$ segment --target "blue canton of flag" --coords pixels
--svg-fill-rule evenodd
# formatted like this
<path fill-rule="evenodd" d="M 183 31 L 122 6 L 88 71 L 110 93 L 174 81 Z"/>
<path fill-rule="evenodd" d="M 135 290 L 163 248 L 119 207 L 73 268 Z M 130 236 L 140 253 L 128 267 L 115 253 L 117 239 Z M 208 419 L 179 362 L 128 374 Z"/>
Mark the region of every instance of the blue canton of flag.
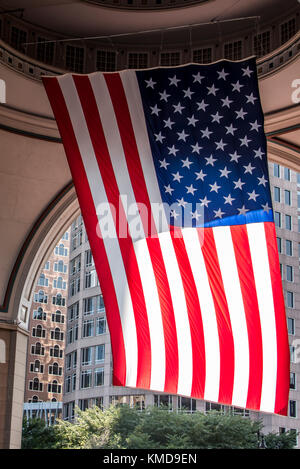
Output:
<path fill-rule="evenodd" d="M 269 184 L 263 114 L 259 97 L 255 57 L 241 62 L 222 61 L 208 65 L 198 65 L 192 64 L 182 67 L 148 70 L 136 72 L 141 92 L 150 142 L 162 200 L 172 208 L 170 223 L 182 227 L 182 211 L 188 206 L 193 208 L 189 211 L 193 226 L 203 226 L 234 225 L 257 222 L 273 221 L 272 205 Z"/>

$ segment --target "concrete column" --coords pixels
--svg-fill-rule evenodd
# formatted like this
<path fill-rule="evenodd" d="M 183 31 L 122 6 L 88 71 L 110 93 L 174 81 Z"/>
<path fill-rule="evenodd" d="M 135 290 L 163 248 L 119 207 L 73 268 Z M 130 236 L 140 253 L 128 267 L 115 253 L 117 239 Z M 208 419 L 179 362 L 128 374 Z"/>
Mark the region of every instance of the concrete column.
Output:
<path fill-rule="evenodd" d="M 28 331 L 21 329 L 18 325 L 8 323 L 0 322 L 0 449 L 19 449 L 21 446 L 22 424 L 24 397 L 24 392 L 27 348 L 28 336 Z"/>

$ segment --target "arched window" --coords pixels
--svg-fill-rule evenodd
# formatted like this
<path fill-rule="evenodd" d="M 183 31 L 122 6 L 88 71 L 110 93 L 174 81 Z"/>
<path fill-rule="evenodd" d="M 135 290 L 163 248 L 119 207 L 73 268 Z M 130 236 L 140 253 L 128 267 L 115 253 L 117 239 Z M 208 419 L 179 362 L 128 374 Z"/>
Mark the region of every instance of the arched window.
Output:
<path fill-rule="evenodd" d="M 64 270 L 64 264 L 62 260 L 61 259 L 58 263 L 58 272 L 62 272 L 63 274 Z"/>
<path fill-rule="evenodd" d="M 52 402 L 57 402 L 57 399 L 56 398 L 52 398 L 51 401 Z"/>
<path fill-rule="evenodd" d="M 48 286 L 48 280 L 42 272 L 39 278 L 38 285 L 41 286 Z"/>
<path fill-rule="evenodd" d="M 34 395 L 35 396 L 33 396 L 31 401 L 35 403 L 38 402 L 38 397 Z"/>
<path fill-rule="evenodd" d="M 53 363 L 52 367 L 52 371 L 53 373 L 51 374 L 58 375 L 59 373 L 59 366 L 57 362 L 56 362 L 54 363 Z"/>
<path fill-rule="evenodd" d="M 43 334 L 43 330 L 41 325 L 37 325 L 36 330 L 36 337 L 42 337 Z"/>
<path fill-rule="evenodd" d="M 39 372 L 40 370 L 40 362 L 39 360 L 35 360 L 34 365 L 34 370 L 35 372 Z"/>
<path fill-rule="evenodd" d="M 42 348 L 41 343 L 37 342 L 35 345 L 35 353 L 39 355 L 41 355 Z"/>
<path fill-rule="evenodd" d="M 33 380 L 33 384 L 32 389 L 38 391 L 39 391 L 39 380 L 38 378 L 34 378 Z"/>

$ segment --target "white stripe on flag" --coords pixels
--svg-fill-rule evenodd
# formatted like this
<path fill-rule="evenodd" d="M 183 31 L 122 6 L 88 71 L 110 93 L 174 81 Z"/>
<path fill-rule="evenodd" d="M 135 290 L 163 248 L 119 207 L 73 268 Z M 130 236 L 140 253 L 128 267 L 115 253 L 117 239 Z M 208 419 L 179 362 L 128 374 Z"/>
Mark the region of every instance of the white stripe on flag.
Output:
<path fill-rule="evenodd" d="M 272 287 L 270 275 L 268 254 L 267 249 L 264 225 L 263 223 L 247 224 L 247 229 L 255 281 L 259 308 L 262 335 L 263 357 L 263 372 L 261 401 L 260 410 L 267 412 L 274 412 L 276 391 L 277 367 L 277 343 L 274 305 Z M 264 288 L 260 287 L 264 284 Z"/>
<path fill-rule="evenodd" d="M 122 198 L 127 197 L 127 204 L 123 203 L 127 219 L 140 274 L 146 304 L 151 344 L 151 388 L 160 391 L 164 391 L 165 375 L 165 351 L 163 327 L 157 288 L 147 243 L 144 241 L 145 235 L 141 218 L 138 211 L 135 212 L 134 216 L 128 217 L 127 208 L 132 208 L 136 207 L 136 202 L 134 193 L 128 171 L 123 147 L 115 114 L 108 89 L 103 75 L 93 74 L 90 79 L 102 125 L 119 191 Z M 134 230 L 138 224 L 140 230 Z"/>
<path fill-rule="evenodd" d="M 193 361 L 191 337 L 190 327 L 184 290 L 178 264 L 173 245 L 170 233 L 160 233 L 159 238 L 167 275 L 170 287 L 176 325 L 178 344 L 178 359 L 179 363 L 178 380 L 178 385 L 177 394 L 181 394 L 186 396 L 190 396 L 191 392 L 193 376 Z"/>
<path fill-rule="evenodd" d="M 124 265 L 116 233 L 111 237 L 104 237 L 104 243 L 110 267 L 116 293 L 122 326 L 125 347 L 126 361 L 126 385 L 136 387 L 137 371 L 137 340 L 134 313 Z M 96 212 L 97 213 L 97 208 L 100 203 L 105 203 L 109 206 L 102 179 L 91 141 L 90 136 L 77 92 L 72 76 L 66 75 L 58 78 L 59 83 L 66 103 L 78 145 L 82 158 L 92 195 Z M 105 224 L 107 220 L 97 214 L 98 220 L 101 232 L 105 231 Z M 107 215 L 110 219 L 110 226 L 114 226 L 112 214 L 109 210 Z"/>
<path fill-rule="evenodd" d="M 243 301 L 234 250 L 233 243 L 229 226 L 213 227 L 213 231 L 218 257 L 229 312 L 232 330 L 234 345 L 234 380 L 232 400 L 232 405 L 246 407 L 249 381 L 249 344 L 247 326 Z"/>
<path fill-rule="evenodd" d="M 195 282 L 200 305 L 203 325 L 205 348 L 206 370 L 205 386 L 204 399 L 210 401 L 217 402 L 219 394 L 220 374 L 220 353 L 218 329 L 215 309 L 207 274 L 205 263 L 196 228 L 186 228 L 182 230 L 186 250 L 189 260 Z"/>
<path fill-rule="evenodd" d="M 151 204 L 159 204 L 162 208 L 162 201 L 153 160 L 142 103 L 139 87 L 135 71 L 127 70 L 120 73 L 120 75 L 127 100 L 129 110 L 138 150 L 148 193 Z M 169 231 L 168 221 L 163 210 L 160 212 L 161 222 L 159 222 L 158 212 L 155 211 L 153 206 L 153 214 L 157 232 Z"/>

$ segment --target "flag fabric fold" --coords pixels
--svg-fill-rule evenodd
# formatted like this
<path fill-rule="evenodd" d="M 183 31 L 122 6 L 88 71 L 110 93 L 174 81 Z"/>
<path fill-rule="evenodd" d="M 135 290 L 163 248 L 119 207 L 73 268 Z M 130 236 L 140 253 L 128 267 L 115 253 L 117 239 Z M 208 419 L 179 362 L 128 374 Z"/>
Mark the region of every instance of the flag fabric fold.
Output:
<path fill-rule="evenodd" d="M 43 82 L 57 122 L 77 193 L 104 299 L 113 353 L 113 384 L 192 397 L 249 409 L 287 415 L 289 384 L 289 351 L 284 303 L 269 182 L 263 114 L 260 102 L 255 58 L 237 62 L 221 61 L 206 65 L 190 64 L 178 67 L 108 73 L 97 72 L 89 75 L 68 74 L 56 77 L 44 77 Z"/>

